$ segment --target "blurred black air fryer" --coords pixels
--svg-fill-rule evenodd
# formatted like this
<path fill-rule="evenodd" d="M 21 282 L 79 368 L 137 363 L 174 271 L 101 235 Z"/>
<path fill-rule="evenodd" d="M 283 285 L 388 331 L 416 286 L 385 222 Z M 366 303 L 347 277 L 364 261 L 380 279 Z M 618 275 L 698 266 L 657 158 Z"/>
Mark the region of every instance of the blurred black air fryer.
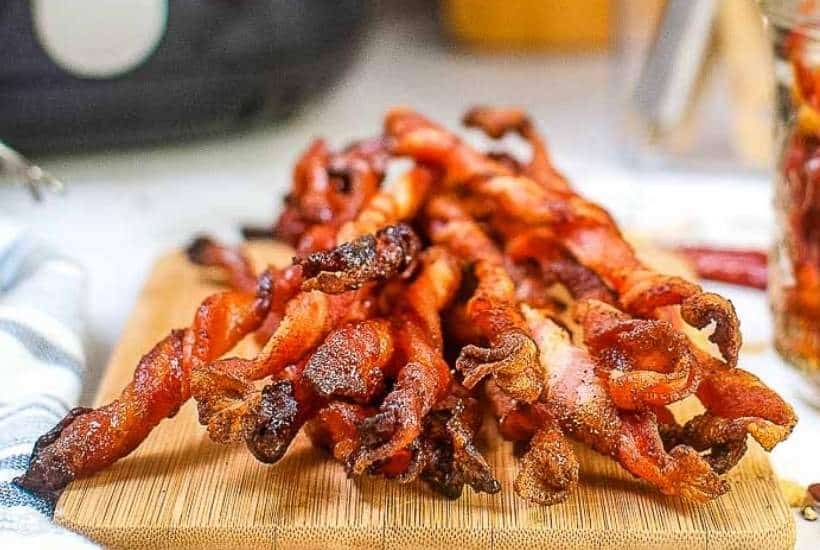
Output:
<path fill-rule="evenodd" d="M 208 134 L 245 126 L 252 122 L 280 118 L 295 110 L 308 96 L 327 88 L 351 61 L 364 24 L 366 0 L 0 0 L 0 138 L 24 152 L 87 149 L 145 143 Z"/>

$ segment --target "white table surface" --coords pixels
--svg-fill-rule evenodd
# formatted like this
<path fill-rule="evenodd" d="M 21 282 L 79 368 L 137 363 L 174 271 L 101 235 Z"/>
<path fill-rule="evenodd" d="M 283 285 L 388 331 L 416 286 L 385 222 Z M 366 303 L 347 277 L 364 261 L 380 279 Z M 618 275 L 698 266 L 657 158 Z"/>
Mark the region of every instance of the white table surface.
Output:
<path fill-rule="evenodd" d="M 90 277 L 88 345 L 91 375 L 83 401 L 89 400 L 105 362 L 154 260 L 167 249 L 185 244 L 195 232 L 207 231 L 227 240 L 238 239 L 237 226 L 243 222 L 269 222 L 276 214 L 294 159 L 312 136 L 325 135 L 335 144 L 379 131 L 382 113 L 390 106 L 405 103 L 453 125 L 466 106 L 477 103 L 517 104 L 529 108 L 548 137 L 557 162 L 586 194 L 603 202 L 626 228 L 664 239 L 766 247 L 772 223 L 768 182 L 762 177 L 635 172 L 629 169 L 618 154 L 617 107 L 610 82 L 612 64 L 603 56 L 472 56 L 443 48 L 430 38 L 428 28 L 382 24 L 372 33 L 358 63 L 336 87 L 291 121 L 243 135 L 134 151 L 45 159 L 45 166 L 68 182 L 69 194 L 35 207 L 21 189 L 0 185 L 0 215 L 28 223 L 32 231 L 86 265 Z M 820 414 L 795 395 L 801 381 L 771 350 L 769 313 L 764 293 L 723 285 L 714 286 L 734 301 L 741 317 L 745 341 L 766 351 L 743 355 L 741 365 L 763 377 L 796 407 L 802 420 L 791 438 L 775 450 L 771 457 L 779 474 L 803 483 L 820 482 Z M 810 523 L 797 518 L 798 548 L 820 548 L 820 522 Z"/>

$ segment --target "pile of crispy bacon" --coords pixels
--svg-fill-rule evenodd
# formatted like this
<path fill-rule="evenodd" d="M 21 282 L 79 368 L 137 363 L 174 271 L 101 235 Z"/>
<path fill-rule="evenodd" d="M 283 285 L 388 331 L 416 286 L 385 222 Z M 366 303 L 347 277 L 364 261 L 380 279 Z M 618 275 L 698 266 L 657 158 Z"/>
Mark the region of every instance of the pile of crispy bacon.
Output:
<path fill-rule="evenodd" d="M 742 337 L 732 303 L 689 281 L 656 272 L 640 262 L 607 211 L 578 195 L 551 163 L 544 144 L 525 114 L 515 109 L 477 108 L 463 120 L 495 140 L 511 133 L 528 143 L 532 153 L 526 161 L 495 149 L 483 153 L 412 110 L 400 108 L 387 113 L 383 135 L 333 153 L 322 140 L 312 144 L 296 164 L 292 190 L 272 234 L 296 247 L 293 265 L 256 274 L 242 253 L 202 237 L 188 249 L 193 262 L 223 269 L 233 289 L 206 298 L 189 328 L 173 331 L 140 361 L 133 379 L 117 400 L 96 410 L 76 409 L 37 443 L 27 473 L 15 482 L 43 494 L 55 494 L 73 479 L 99 471 L 133 450 L 162 419 L 170 417 L 192 396 L 197 402 L 200 420 L 216 442 L 243 442 L 261 462 L 277 462 L 302 427 L 353 475 L 383 475 L 404 482 L 420 478 L 447 496 L 459 496 L 465 483 L 477 491 L 496 493 L 501 487 L 475 442 L 486 403 L 496 416 L 503 437 L 526 443 L 514 489 L 520 496 L 543 505 L 562 501 L 578 482 L 579 469 L 570 438 L 593 448 L 665 493 L 704 502 L 728 491 L 721 476 L 744 455 L 749 434 L 768 450 L 788 436 L 797 420 L 791 407 L 753 375 L 736 367 Z M 680 426 L 667 406 L 695 395 L 706 411 Z M 255 333 L 262 349 L 254 358 L 222 357 L 249 333 Z M 389 163 L 396 159 L 410 159 L 408 171 L 381 186 Z"/>

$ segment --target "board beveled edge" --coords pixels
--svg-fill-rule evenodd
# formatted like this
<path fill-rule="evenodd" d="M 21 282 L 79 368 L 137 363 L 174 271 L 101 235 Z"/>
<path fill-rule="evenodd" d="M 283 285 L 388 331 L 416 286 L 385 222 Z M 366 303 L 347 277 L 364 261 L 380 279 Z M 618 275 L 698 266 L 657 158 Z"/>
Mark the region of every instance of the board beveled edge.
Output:
<path fill-rule="evenodd" d="M 793 549 L 796 541 L 796 530 L 792 516 L 774 529 L 737 532 L 683 531 L 671 534 L 647 531 L 634 531 L 615 533 L 603 529 L 580 530 L 552 529 L 513 529 L 509 528 L 459 529 L 409 527 L 365 528 L 351 526 L 342 532 L 337 528 L 323 528 L 273 525 L 249 528 L 241 526 L 183 527 L 150 529 L 143 526 L 102 528 L 78 523 L 64 516 L 55 514 L 54 522 L 109 548 L 198 548 L 209 547 L 228 548 L 232 547 L 253 548 L 365 548 L 369 550 L 403 548 L 489 548 L 521 550 L 531 548 L 643 548 L 647 549 L 668 548 L 747 548 L 762 547 L 768 550 Z"/>

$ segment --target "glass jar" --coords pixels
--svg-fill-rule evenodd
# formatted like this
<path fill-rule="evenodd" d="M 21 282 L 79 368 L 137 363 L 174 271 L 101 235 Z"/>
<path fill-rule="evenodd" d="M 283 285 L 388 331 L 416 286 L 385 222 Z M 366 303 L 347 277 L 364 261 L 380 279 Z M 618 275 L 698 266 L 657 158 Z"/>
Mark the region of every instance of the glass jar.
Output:
<path fill-rule="evenodd" d="M 805 0 L 762 1 L 774 49 L 776 86 L 776 117 L 775 130 L 777 159 L 774 186 L 774 199 L 777 233 L 770 263 L 770 297 L 774 319 L 775 345 L 781 355 L 804 371 L 814 383 L 806 387 L 813 401 L 820 404 L 820 284 L 820 2 Z"/>

